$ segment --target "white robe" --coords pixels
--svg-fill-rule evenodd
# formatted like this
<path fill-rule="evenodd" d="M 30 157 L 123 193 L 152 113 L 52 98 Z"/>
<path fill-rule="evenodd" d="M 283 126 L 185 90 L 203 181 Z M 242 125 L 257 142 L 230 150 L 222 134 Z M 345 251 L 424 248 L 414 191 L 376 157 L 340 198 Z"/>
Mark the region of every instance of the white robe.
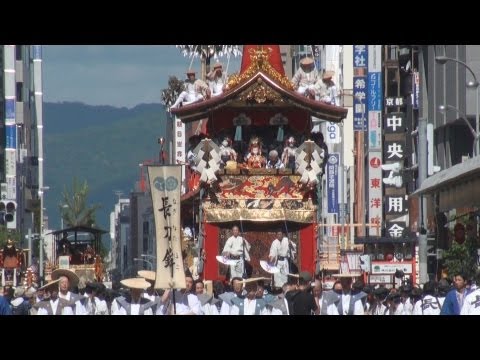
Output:
<path fill-rule="evenodd" d="M 274 240 L 271 245 L 269 255 L 270 258 L 276 258 L 276 265 L 280 270 L 280 272 L 274 274 L 274 283 L 275 287 L 281 287 L 287 282 L 288 278 L 289 270 L 288 258 L 290 254 L 289 249 L 289 243 L 291 243 L 294 248 L 292 251 L 292 255 L 295 259 L 296 245 L 292 241 L 292 244 L 286 236 L 280 241 L 277 239 Z M 278 259 L 279 256 L 285 258 L 282 260 Z"/>
<path fill-rule="evenodd" d="M 232 235 L 232 236 L 228 238 L 223 249 L 222 253 L 227 253 L 234 256 L 242 256 L 245 247 L 245 260 L 250 261 L 249 251 L 251 247 L 247 240 L 240 236 L 236 237 Z M 231 278 L 236 277 L 243 277 L 243 270 L 244 265 L 242 259 L 239 259 L 234 265 L 230 265 L 230 272 Z"/>
<path fill-rule="evenodd" d="M 476 288 L 475 290 L 468 294 L 465 298 L 464 303 L 461 310 L 460 315 L 480 315 L 480 289 Z"/>
<path fill-rule="evenodd" d="M 59 304 L 59 300 L 58 298 L 54 301 L 50 300 L 50 304 L 54 315 L 56 314 L 57 308 Z M 74 315 L 73 311 L 71 307 L 64 307 L 62 311 L 61 315 Z M 39 308 L 37 314 L 38 315 L 49 315 L 46 309 L 43 308 Z"/>

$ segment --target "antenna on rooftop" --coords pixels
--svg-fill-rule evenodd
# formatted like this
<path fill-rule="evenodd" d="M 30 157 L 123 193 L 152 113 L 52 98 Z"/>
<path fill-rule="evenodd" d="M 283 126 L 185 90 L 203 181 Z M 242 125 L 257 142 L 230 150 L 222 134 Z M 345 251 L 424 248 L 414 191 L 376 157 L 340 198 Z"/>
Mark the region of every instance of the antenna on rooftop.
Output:
<path fill-rule="evenodd" d="M 118 198 L 118 202 L 119 202 L 124 192 L 120 190 L 115 190 L 113 191 L 114 193 Z"/>

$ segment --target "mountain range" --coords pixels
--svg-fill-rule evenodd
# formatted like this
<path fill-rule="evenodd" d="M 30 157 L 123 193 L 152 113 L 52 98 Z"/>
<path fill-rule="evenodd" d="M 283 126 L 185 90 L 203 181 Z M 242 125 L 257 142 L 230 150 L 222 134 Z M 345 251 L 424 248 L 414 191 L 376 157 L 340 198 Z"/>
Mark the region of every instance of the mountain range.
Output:
<path fill-rule="evenodd" d="M 141 104 L 131 109 L 108 106 L 94 106 L 76 102 L 46 103 L 44 105 L 44 185 L 50 189 L 45 192 L 45 205 L 50 229 L 60 229 L 60 214 L 58 206 L 62 200 L 62 193 L 66 187 L 70 193 L 74 176 L 82 182 L 86 180 L 89 186 L 88 205 L 98 204 L 102 207 L 96 213 L 97 227 L 109 231 L 109 215 L 117 201 L 116 192 L 121 191 L 126 198 L 134 188 L 135 182 L 139 180 L 140 169 L 139 164 L 148 159 L 157 159 L 159 151 L 158 138 L 165 135 L 167 117 L 163 104 Z"/>

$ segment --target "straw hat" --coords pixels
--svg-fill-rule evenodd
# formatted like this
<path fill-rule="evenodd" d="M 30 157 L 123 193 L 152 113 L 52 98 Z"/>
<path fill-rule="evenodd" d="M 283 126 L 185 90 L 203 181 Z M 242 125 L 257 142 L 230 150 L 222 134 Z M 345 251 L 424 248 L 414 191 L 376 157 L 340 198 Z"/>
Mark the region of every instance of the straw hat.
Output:
<path fill-rule="evenodd" d="M 128 278 L 130 279 L 125 279 L 121 280 L 121 284 L 126 287 L 132 289 L 141 289 L 145 290 L 151 286 L 151 284 L 143 278 Z"/>
<path fill-rule="evenodd" d="M 155 281 L 156 277 L 156 273 L 153 271 L 145 270 L 141 270 L 137 272 L 138 276 L 139 276 L 145 279 L 145 280 L 154 281 Z"/>
<path fill-rule="evenodd" d="M 256 282 L 261 280 L 263 281 L 267 281 L 271 280 L 270 278 L 262 277 L 258 277 L 256 278 L 252 278 L 246 279 L 240 282 L 240 283 L 245 284 Z"/>
<path fill-rule="evenodd" d="M 326 71 L 323 75 L 322 79 L 327 80 L 333 78 L 333 77 L 335 73 L 334 71 Z"/>
<path fill-rule="evenodd" d="M 70 270 L 66 269 L 57 269 L 52 272 L 51 277 L 52 280 L 56 280 L 60 278 L 61 276 L 65 276 L 69 279 L 70 287 L 76 287 L 78 284 L 80 279 L 76 273 Z"/>
<path fill-rule="evenodd" d="M 214 66 L 213 68 L 214 70 L 220 68 L 221 69 L 223 67 L 221 63 L 219 62 L 217 62 Z"/>
<path fill-rule="evenodd" d="M 358 277 L 362 275 L 360 274 L 343 273 L 341 274 L 333 274 L 332 277 L 339 278 L 349 278 Z"/>
<path fill-rule="evenodd" d="M 25 292 L 24 296 L 28 298 L 32 298 L 35 294 L 37 290 L 33 287 L 29 287 Z"/>
<path fill-rule="evenodd" d="M 14 297 L 23 297 L 25 293 L 25 288 L 23 286 L 19 286 L 15 288 Z"/>
<path fill-rule="evenodd" d="M 314 59 L 311 57 L 306 57 L 300 60 L 300 65 L 306 66 L 314 64 Z"/>
<path fill-rule="evenodd" d="M 196 71 L 192 69 L 190 69 L 186 71 L 187 76 L 188 75 L 191 74 L 196 74 Z"/>
<path fill-rule="evenodd" d="M 60 279 L 55 279 L 57 280 L 53 280 L 44 285 L 37 290 L 44 290 L 60 282 Z"/>

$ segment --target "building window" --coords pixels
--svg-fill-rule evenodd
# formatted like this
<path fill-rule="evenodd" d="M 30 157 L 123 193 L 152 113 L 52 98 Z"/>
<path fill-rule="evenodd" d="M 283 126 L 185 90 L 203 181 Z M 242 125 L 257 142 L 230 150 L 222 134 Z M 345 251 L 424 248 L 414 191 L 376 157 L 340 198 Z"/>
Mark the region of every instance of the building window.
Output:
<path fill-rule="evenodd" d="M 21 61 L 23 59 L 23 55 L 22 52 L 23 48 L 22 45 L 16 45 L 15 47 L 16 59 L 17 61 Z"/>
<path fill-rule="evenodd" d="M 465 122 L 461 118 L 439 128 L 435 129 L 435 143 L 437 151 L 437 160 L 442 169 L 445 169 L 449 167 L 463 162 L 465 158 L 471 157 L 473 154 L 473 136 Z"/>
<path fill-rule="evenodd" d="M 143 252 L 148 252 L 149 248 L 148 240 L 149 236 L 149 223 L 148 221 L 144 221 L 143 224 Z"/>
<path fill-rule="evenodd" d="M 23 82 L 17 82 L 16 85 L 16 101 L 18 102 L 22 102 L 23 100 Z"/>

